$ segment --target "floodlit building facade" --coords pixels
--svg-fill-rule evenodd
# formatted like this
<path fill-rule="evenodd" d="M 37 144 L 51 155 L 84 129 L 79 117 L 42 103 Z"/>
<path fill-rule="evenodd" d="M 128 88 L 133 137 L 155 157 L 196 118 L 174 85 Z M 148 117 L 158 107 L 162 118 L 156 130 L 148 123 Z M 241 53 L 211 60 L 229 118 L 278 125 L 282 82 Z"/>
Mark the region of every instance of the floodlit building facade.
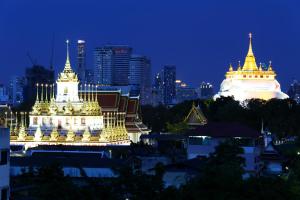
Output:
<path fill-rule="evenodd" d="M 229 69 L 224 76 L 226 77 L 221 84 L 219 92 L 214 96 L 214 99 L 218 98 L 222 96 L 234 96 L 235 100 L 242 101 L 249 99 L 255 98 L 267 100 L 272 98 L 285 99 L 289 96 L 282 92 L 280 86 L 279 82 L 275 79 L 276 75 L 275 71 L 273 70 L 271 61 L 267 69 L 268 70 L 263 69 L 262 64 L 258 67 L 256 61 L 252 48 L 252 35 L 250 32 L 249 37 L 250 39 L 249 48 L 243 67 L 239 64 L 237 70 L 234 70 L 230 63 Z"/>

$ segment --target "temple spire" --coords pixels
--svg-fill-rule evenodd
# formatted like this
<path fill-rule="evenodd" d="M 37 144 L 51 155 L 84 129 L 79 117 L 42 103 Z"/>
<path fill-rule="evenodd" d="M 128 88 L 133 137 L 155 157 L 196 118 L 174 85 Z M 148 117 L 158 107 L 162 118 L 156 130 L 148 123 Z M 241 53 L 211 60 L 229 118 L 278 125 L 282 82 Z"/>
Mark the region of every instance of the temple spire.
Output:
<path fill-rule="evenodd" d="M 244 71 L 253 71 L 258 70 L 257 64 L 256 63 L 254 54 L 252 48 L 252 33 L 249 33 L 249 47 L 247 55 L 245 59 L 244 65 L 242 69 Z"/>
<path fill-rule="evenodd" d="M 247 56 L 254 56 L 252 48 L 252 33 L 249 33 L 249 47 Z"/>
<path fill-rule="evenodd" d="M 65 72 L 72 72 L 70 61 L 69 52 L 69 40 L 66 40 L 66 45 L 67 49 L 66 60 L 64 71 Z"/>

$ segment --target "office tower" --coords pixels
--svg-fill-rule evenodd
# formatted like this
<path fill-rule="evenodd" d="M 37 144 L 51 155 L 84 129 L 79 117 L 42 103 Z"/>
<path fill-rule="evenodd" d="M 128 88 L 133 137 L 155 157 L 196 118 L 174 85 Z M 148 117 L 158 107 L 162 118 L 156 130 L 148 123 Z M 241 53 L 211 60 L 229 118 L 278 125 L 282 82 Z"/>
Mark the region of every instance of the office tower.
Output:
<path fill-rule="evenodd" d="M 129 64 L 132 50 L 130 47 L 122 45 L 106 45 L 106 46 L 94 49 L 94 68 L 95 72 L 94 73 L 95 77 L 94 78 L 96 83 L 107 85 L 118 85 L 120 86 L 129 84 L 129 78 L 128 80 L 129 72 Z"/>
<path fill-rule="evenodd" d="M 185 83 L 180 80 L 176 80 L 176 102 L 179 103 L 183 102 L 184 101 L 197 99 L 197 94 L 195 90 L 195 88 L 189 86 Z"/>
<path fill-rule="evenodd" d="M 136 55 L 132 55 L 130 60 L 129 79 L 129 85 L 130 85 L 132 89 L 131 93 L 135 96 L 140 95 L 142 105 L 149 104 L 151 103 L 151 61 L 145 56 Z"/>
<path fill-rule="evenodd" d="M 9 84 L 9 92 L 8 90 L 9 101 L 11 105 L 16 106 L 23 102 L 24 100 L 24 94 L 25 78 L 22 76 L 15 76 L 11 78 Z"/>
<path fill-rule="evenodd" d="M 214 93 L 213 89 L 213 85 L 207 82 L 203 82 L 200 85 L 199 89 L 198 87 L 198 97 L 202 99 L 208 99 L 213 97 Z"/>
<path fill-rule="evenodd" d="M 294 80 L 292 84 L 290 86 L 287 93 L 291 99 L 295 100 L 298 103 L 300 103 L 300 82 L 299 84 L 298 80 Z"/>
<path fill-rule="evenodd" d="M 155 106 L 162 104 L 163 104 L 163 81 L 162 72 L 155 74 L 154 83 L 152 89 L 152 105 Z"/>
<path fill-rule="evenodd" d="M 94 82 L 94 70 L 89 68 L 90 69 L 86 69 L 85 72 L 85 82 L 89 84 L 93 84 Z"/>
<path fill-rule="evenodd" d="M 52 70 L 50 70 L 42 66 L 38 65 L 35 65 L 29 68 L 26 68 L 25 74 L 25 78 L 26 82 L 24 89 L 24 102 L 26 102 L 26 106 L 30 107 L 34 104 L 36 96 L 36 85 L 37 83 L 42 84 L 53 84 L 54 82 L 54 71 Z M 49 91 L 48 90 L 48 94 L 50 94 L 50 87 L 48 87 Z"/>
<path fill-rule="evenodd" d="M 176 66 L 172 65 L 165 65 L 163 69 L 163 101 L 165 105 L 168 105 L 173 104 L 176 99 L 176 87 L 175 83 L 176 79 Z"/>
<path fill-rule="evenodd" d="M 113 53 L 112 49 L 101 47 L 97 48 L 95 48 L 94 53 L 94 82 L 98 84 L 107 85 L 111 85 L 112 83 L 112 77 L 113 57 Z"/>
<path fill-rule="evenodd" d="M 78 78 L 81 84 L 85 82 L 85 78 L 86 66 L 85 67 L 86 61 L 85 45 L 85 41 L 83 40 L 78 40 L 77 45 L 77 72 Z"/>
<path fill-rule="evenodd" d="M 8 104 L 8 99 L 9 101 L 7 89 L 5 85 L 1 84 L 0 85 L 0 104 Z"/>

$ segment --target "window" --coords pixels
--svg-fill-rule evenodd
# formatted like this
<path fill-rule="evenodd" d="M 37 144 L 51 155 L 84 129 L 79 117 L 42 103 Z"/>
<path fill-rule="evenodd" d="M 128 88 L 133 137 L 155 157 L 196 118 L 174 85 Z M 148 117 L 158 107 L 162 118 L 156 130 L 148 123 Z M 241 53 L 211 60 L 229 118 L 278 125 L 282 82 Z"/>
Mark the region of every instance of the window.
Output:
<path fill-rule="evenodd" d="M 2 188 L 1 191 L 1 198 L 0 199 L 3 200 L 7 200 L 8 198 L 8 188 Z"/>
<path fill-rule="evenodd" d="M 68 94 L 68 88 L 66 86 L 64 89 L 64 93 L 65 95 Z"/>
<path fill-rule="evenodd" d="M 1 151 L 0 156 L 0 165 L 6 165 L 8 163 L 8 159 L 9 153 L 8 155 L 8 150 L 1 150 L 0 153 Z"/>
<path fill-rule="evenodd" d="M 38 121 L 38 119 L 39 118 L 35 117 L 33 119 L 33 124 L 36 125 L 37 125 Z"/>
<path fill-rule="evenodd" d="M 85 125 L 85 118 L 81 118 L 81 125 Z"/>

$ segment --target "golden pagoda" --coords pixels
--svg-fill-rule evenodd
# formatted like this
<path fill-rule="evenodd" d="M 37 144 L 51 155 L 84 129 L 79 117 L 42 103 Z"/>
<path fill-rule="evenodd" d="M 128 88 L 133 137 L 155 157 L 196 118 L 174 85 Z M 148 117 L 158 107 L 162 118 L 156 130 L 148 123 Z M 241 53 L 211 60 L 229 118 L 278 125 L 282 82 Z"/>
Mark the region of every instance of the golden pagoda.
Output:
<path fill-rule="evenodd" d="M 268 67 L 265 71 L 262 67 L 262 63 L 258 68 L 256 61 L 253 51 L 252 46 L 252 35 L 250 32 L 249 37 L 249 48 L 242 68 L 239 63 L 236 71 L 230 63 L 229 69 L 225 75 L 225 79 L 221 84 L 220 91 L 214 96 L 214 100 L 215 99 L 222 96 L 232 96 L 239 101 L 243 101 L 247 99 L 256 98 L 267 100 L 273 98 L 277 98 L 281 99 L 288 98 L 288 95 L 287 95 L 281 91 L 279 82 L 275 79 L 276 75 L 275 71 L 273 70 L 271 60 Z"/>
<path fill-rule="evenodd" d="M 104 145 L 117 143 L 118 144 L 130 144 L 128 133 L 125 127 L 125 116 L 121 119 L 116 117 L 118 113 L 109 113 L 108 120 L 104 118 L 101 108 L 94 92 L 98 88 L 94 85 L 88 85 L 88 91 L 85 84 L 85 92 L 79 96 L 78 86 L 79 82 L 77 75 L 72 69 L 69 57 L 69 42 L 67 39 L 67 56 L 65 65 L 63 71 L 60 73 L 56 82 L 56 88 L 52 85 L 44 84 L 37 84 L 37 94 L 35 103 L 29 115 L 29 127 L 26 122 L 27 117 L 26 113 L 21 112 L 21 125 L 15 124 L 16 135 L 11 137 L 11 144 L 34 146 L 42 144 L 47 144 L 54 145 L 58 144 L 63 145 Z M 109 125 L 104 125 L 105 119 Z M 56 89 L 56 96 L 54 91 Z"/>

